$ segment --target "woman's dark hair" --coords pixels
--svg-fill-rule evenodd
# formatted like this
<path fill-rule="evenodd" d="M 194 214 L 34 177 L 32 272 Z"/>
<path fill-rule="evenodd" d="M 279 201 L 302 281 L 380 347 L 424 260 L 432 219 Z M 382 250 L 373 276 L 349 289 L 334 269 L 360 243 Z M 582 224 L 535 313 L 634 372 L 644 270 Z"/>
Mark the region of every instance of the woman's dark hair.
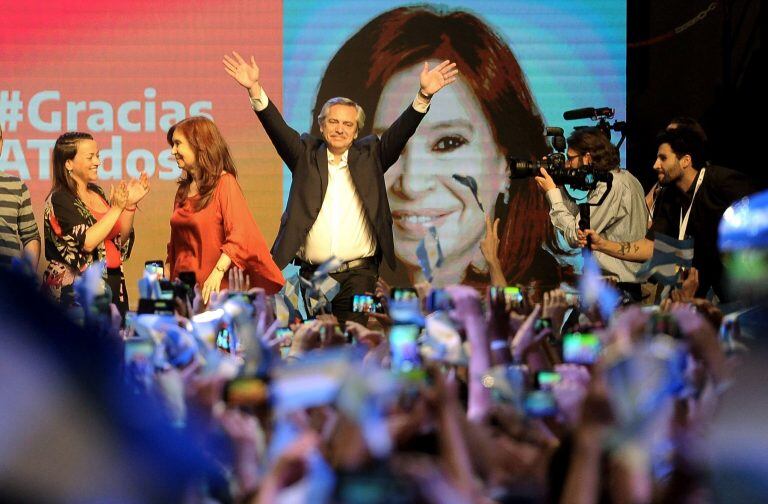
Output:
<path fill-rule="evenodd" d="M 52 185 L 49 195 L 60 190 L 67 191 L 77 198 L 77 186 L 75 181 L 66 168 L 66 162 L 73 159 L 76 156 L 79 142 L 85 140 L 94 140 L 91 134 L 83 132 L 66 132 L 58 137 L 53 148 L 52 161 Z"/>
<path fill-rule="evenodd" d="M 173 134 L 177 130 L 185 137 L 194 151 L 196 159 L 197 177 L 197 184 L 200 198 L 196 206 L 196 210 L 200 210 L 206 207 L 210 200 L 217 183 L 223 171 L 237 177 L 236 169 L 227 145 L 221 134 L 213 121 L 203 116 L 194 116 L 185 119 L 175 124 L 168 130 L 167 139 L 169 145 L 173 146 Z M 192 178 L 188 175 L 178 180 L 179 187 L 175 197 L 175 205 L 182 205 L 187 197 Z"/>
<path fill-rule="evenodd" d="M 607 171 L 614 170 L 619 168 L 620 160 L 619 154 L 617 149 L 600 129 L 591 127 L 575 130 L 567 139 L 568 148 L 576 151 L 582 156 L 589 153 L 592 160 L 592 165 L 596 170 L 603 171 Z"/>
<path fill-rule="evenodd" d="M 331 60 L 320 84 L 312 116 L 317 116 L 323 104 L 333 96 L 346 96 L 356 101 L 371 116 L 375 112 L 382 90 L 393 75 L 402 70 L 431 59 L 450 60 L 456 63 L 462 79 L 476 96 L 502 155 L 525 159 L 538 159 L 548 151 L 543 133 L 544 125 L 518 62 L 508 45 L 484 22 L 474 15 L 464 11 L 451 11 L 429 6 L 400 7 L 379 15 L 364 26 L 345 43 Z M 516 282 L 529 277 L 534 258 L 544 240 L 551 241 L 553 236 L 546 203 L 532 179 L 511 180 L 509 210 L 500 227 L 500 258 L 507 281 Z M 370 133 L 374 122 L 373 117 L 360 132 L 361 137 Z M 311 133 L 320 136 L 316 123 Z"/>

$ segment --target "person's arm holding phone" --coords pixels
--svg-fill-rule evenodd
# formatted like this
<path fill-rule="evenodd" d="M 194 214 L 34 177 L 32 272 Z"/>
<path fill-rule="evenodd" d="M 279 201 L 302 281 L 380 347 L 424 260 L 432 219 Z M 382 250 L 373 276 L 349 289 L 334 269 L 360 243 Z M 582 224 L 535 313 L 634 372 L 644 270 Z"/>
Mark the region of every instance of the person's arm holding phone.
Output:
<path fill-rule="evenodd" d="M 488 290 L 488 303 L 489 321 L 488 330 L 490 341 L 490 356 L 492 365 L 506 365 L 512 363 L 512 357 L 509 342 L 511 306 L 506 301 L 503 295 L 501 296 L 497 295 L 497 289 L 490 287 Z"/>
<path fill-rule="evenodd" d="M 264 436 L 256 418 L 237 409 L 229 408 L 222 413 L 218 419 L 221 426 L 232 442 L 234 450 L 234 462 L 233 467 L 238 489 L 238 494 L 242 496 L 251 494 L 257 490 L 260 481 L 259 476 L 260 471 L 259 464 L 264 452 Z"/>
<path fill-rule="evenodd" d="M 555 289 L 544 293 L 543 297 L 542 314 L 542 319 L 549 319 L 551 323 L 551 329 L 555 337 L 559 339 L 561 335 L 561 330 L 563 323 L 565 314 L 570 305 L 567 303 L 565 293 L 559 289 Z"/>
<path fill-rule="evenodd" d="M 451 314 L 464 326 L 471 349 L 469 361 L 469 395 L 467 416 L 471 422 L 481 422 L 485 419 L 492 404 L 490 390 L 482 384 L 482 378 L 490 366 L 490 349 L 486 329 L 487 329 L 478 292 L 472 288 L 467 286 L 451 286 L 446 289 L 452 298 L 454 308 Z"/>
<path fill-rule="evenodd" d="M 587 504 L 599 501 L 602 470 L 602 460 L 604 441 L 608 433 L 608 428 L 613 422 L 613 416 L 604 378 L 598 369 L 595 374 L 582 407 L 582 416 L 574 435 L 574 444 L 568 472 L 560 501 L 561 504 Z"/>
<path fill-rule="evenodd" d="M 475 488 L 474 480 L 475 476 L 472 465 L 468 443 L 462 425 L 462 410 L 458 398 L 455 378 L 443 375 L 441 371 L 433 368 L 429 371 L 434 380 L 433 408 L 437 410 L 441 456 L 444 462 L 448 478 L 458 493 L 468 502 L 472 502 Z"/>

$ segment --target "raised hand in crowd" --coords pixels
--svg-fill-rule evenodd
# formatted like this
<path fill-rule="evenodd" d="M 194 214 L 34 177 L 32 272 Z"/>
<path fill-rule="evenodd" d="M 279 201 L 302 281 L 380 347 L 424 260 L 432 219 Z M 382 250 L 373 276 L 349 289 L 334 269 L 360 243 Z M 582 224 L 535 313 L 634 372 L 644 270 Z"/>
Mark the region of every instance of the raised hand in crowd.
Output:
<path fill-rule="evenodd" d="M 552 392 L 556 402 L 559 417 L 564 424 L 570 428 L 575 428 L 581 418 L 583 402 L 587 394 L 587 385 L 579 381 L 563 377 L 561 381 L 552 385 Z"/>
<path fill-rule="evenodd" d="M 243 497 L 250 495 L 257 491 L 260 483 L 261 468 L 266 452 L 266 442 L 265 435 L 256 417 L 233 408 L 226 408 L 218 417 L 218 422 L 231 441 L 234 456 L 233 467 L 237 483 L 237 490 L 236 495 Z"/>
<path fill-rule="evenodd" d="M 698 289 L 699 285 L 699 273 L 696 268 L 692 267 L 688 271 L 679 289 L 673 289 L 670 293 L 670 298 L 676 302 L 689 302 L 693 300 Z"/>
<path fill-rule="evenodd" d="M 321 334 L 320 330 L 322 322 L 317 321 L 312 321 L 314 322 L 301 324 L 294 330 L 294 334 L 288 357 L 291 358 L 299 358 L 305 353 L 320 347 L 321 343 Z"/>
<path fill-rule="evenodd" d="M 565 294 L 561 289 L 555 289 L 544 293 L 542 307 L 542 318 L 550 320 L 553 334 L 559 338 L 564 320 L 565 313 L 570 308 L 566 301 Z"/>
<path fill-rule="evenodd" d="M 469 401 L 467 415 L 471 422 L 482 422 L 486 417 L 491 405 L 490 391 L 482 383 L 482 377 L 488 370 L 491 364 L 489 342 L 486 327 L 485 317 L 482 308 L 479 293 L 474 289 L 467 286 L 449 286 L 447 290 L 453 302 L 451 316 L 465 331 L 471 348 L 469 364 Z"/>
<path fill-rule="evenodd" d="M 578 383 L 586 387 L 590 383 L 591 377 L 589 371 L 585 366 L 569 363 L 556 364 L 554 368 L 556 372 L 560 374 L 563 380 Z"/>
<path fill-rule="evenodd" d="M 525 355 L 544 335 L 542 334 L 537 334 L 535 327 L 536 320 L 540 317 L 541 311 L 541 305 L 536 305 L 532 311 L 515 334 L 511 343 L 513 358 L 516 362 L 522 362 Z"/>
<path fill-rule="evenodd" d="M 489 267 L 490 281 L 492 285 L 502 286 L 507 284 L 501 265 L 498 253 L 499 243 L 498 227 L 500 219 L 496 218 L 492 224 L 490 216 L 486 215 L 485 219 L 486 227 L 486 233 L 480 243 L 480 249 Z"/>
<path fill-rule="evenodd" d="M 324 322 L 320 321 L 320 334 L 321 348 L 329 348 L 343 346 L 346 342 L 343 332 L 339 328 L 337 319 Z"/>
<path fill-rule="evenodd" d="M 512 304 L 506 302 L 505 296 L 491 296 L 491 288 L 489 288 L 487 300 L 488 302 L 488 333 L 490 345 L 491 365 L 508 364 L 512 362 L 512 358 L 509 339 L 510 333 L 510 314 L 512 310 Z"/>
<path fill-rule="evenodd" d="M 363 344 L 372 349 L 380 345 L 386 341 L 386 336 L 381 332 L 372 330 L 354 321 L 346 321 L 346 330 L 353 340 L 359 343 Z"/>
<path fill-rule="evenodd" d="M 250 277 L 243 269 L 233 266 L 228 270 L 228 279 L 229 291 L 234 292 L 248 292 L 250 288 Z"/>
<path fill-rule="evenodd" d="M 278 496 L 281 490 L 294 484 L 304 477 L 310 463 L 310 456 L 318 450 L 321 440 L 315 432 L 310 430 L 306 430 L 284 450 L 262 481 L 258 496 L 255 500 L 256 504 L 271 504 L 278 501 Z"/>

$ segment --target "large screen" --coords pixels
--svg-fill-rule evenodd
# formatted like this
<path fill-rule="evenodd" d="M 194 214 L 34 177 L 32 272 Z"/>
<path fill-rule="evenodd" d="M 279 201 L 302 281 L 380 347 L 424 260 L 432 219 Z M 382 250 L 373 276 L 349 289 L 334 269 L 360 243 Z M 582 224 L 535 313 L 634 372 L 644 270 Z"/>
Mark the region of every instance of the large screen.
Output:
<path fill-rule="evenodd" d="M 42 232 L 42 209 L 51 184 L 50 155 L 56 137 L 67 130 L 92 132 L 103 155 L 98 177 L 103 188 L 147 171 L 153 188 L 136 215 L 136 246 L 125 267 L 132 305 L 137 299 L 135 287 L 145 260 L 165 258 L 173 199 L 180 173 L 164 137 L 170 125 L 193 114 L 213 117 L 231 148 L 249 205 L 269 244 L 275 236 L 291 180 L 250 108 L 246 93 L 222 70 L 221 57 L 234 49 L 258 61 L 265 90 L 295 130 L 316 132 L 317 102 L 333 95 L 347 95 L 363 104 L 368 117 L 366 132 L 380 133 L 417 92 L 418 72 L 414 65 L 398 66 L 387 50 L 370 57 L 379 36 L 394 38 L 393 44 L 435 44 L 438 48 L 428 59 L 434 62 L 447 54 L 462 54 L 460 81 L 435 97 L 431 109 L 400 161 L 386 174 L 391 206 L 395 212 L 394 234 L 400 267 L 388 274 L 398 284 L 421 279 L 415 258 L 417 245 L 429 234 L 428 247 L 439 241 L 443 257 L 435 282 L 483 281 L 486 268 L 478 247 L 485 215 L 501 219 L 502 245 L 524 249 L 504 255 L 511 280 L 526 280 L 548 272 L 553 257 L 558 264 L 573 260 L 544 229 L 548 225 L 540 196 L 530 191 L 530 181 L 505 182 L 505 167 L 499 159 L 511 156 L 530 158 L 547 152 L 539 131 L 531 133 L 539 125 L 574 127 L 561 119 L 564 109 L 610 105 L 621 119 L 625 111 L 626 9 L 624 1 L 516 1 L 441 2 L 438 7 L 400 9 L 390 2 L 233 1 L 168 1 L 160 3 L 143 0 L 89 2 L 81 0 L 23 2 L 0 0 L 0 122 L 5 138 L 0 170 L 18 175 L 29 187 L 36 216 Z M 475 207 L 465 188 L 452 175 L 471 175 L 479 182 Z M 352 82 L 371 82 L 373 73 L 383 77 L 375 85 L 350 87 Z M 435 213 L 450 212 L 450 218 L 433 218 Z"/>

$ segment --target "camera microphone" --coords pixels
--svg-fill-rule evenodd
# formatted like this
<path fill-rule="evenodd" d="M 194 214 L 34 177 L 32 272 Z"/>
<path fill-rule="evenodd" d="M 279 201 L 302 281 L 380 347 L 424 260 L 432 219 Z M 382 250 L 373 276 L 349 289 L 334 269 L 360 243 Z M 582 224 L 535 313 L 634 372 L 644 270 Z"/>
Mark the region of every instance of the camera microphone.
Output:
<path fill-rule="evenodd" d="M 591 119 L 596 119 L 599 117 L 604 116 L 610 118 L 614 117 L 614 109 L 607 107 L 598 108 L 589 107 L 570 110 L 563 113 L 563 118 L 566 120 Z"/>

